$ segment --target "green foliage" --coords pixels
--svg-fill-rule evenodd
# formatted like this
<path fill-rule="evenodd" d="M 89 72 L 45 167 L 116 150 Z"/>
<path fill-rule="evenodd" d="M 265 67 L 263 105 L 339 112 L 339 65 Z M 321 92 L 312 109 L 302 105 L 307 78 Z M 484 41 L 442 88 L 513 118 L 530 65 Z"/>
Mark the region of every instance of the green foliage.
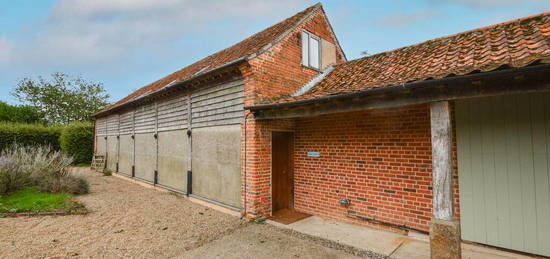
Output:
<path fill-rule="evenodd" d="M 93 124 L 89 123 L 71 123 L 64 127 L 61 134 L 60 139 L 61 150 L 66 154 L 73 157 L 75 163 L 79 164 L 82 163 L 90 164 L 93 155 L 94 137 L 94 128 Z"/>
<path fill-rule="evenodd" d="M 0 122 L 24 123 L 37 123 L 41 122 L 41 116 L 37 109 L 33 107 L 24 105 L 15 106 L 17 105 L 10 105 L 0 100 Z"/>
<path fill-rule="evenodd" d="M 49 147 L 27 147 L 15 145 L 3 151 L 0 155 L 0 194 L 4 194 L 16 191 L 25 187 L 38 186 L 42 192 L 81 194 L 88 193 L 89 187 L 87 180 L 81 177 L 70 174 L 67 168 L 73 161 L 71 157 L 69 157 L 58 151 L 51 150 Z"/>
<path fill-rule="evenodd" d="M 9 148 L 4 150 L 0 154 L 0 194 L 12 192 L 21 188 L 29 186 L 40 185 L 43 191 L 56 192 L 74 192 L 71 190 L 80 190 L 79 186 L 74 187 L 73 185 L 79 185 L 78 179 L 72 179 L 67 169 L 72 162 L 72 158 L 65 156 L 61 152 L 52 150 L 51 148 L 42 146 L 24 146 L 14 145 Z M 59 186 L 61 185 L 70 185 L 72 186 Z M 80 192 L 74 191 L 78 194 Z"/>
<path fill-rule="evenodd" d="M 71 175 L 67 175 L 63 177 L 50 177 L 52 176 L 46 177 L 37 183 L 41 191 L 47 192 L 58 193 L 69 193 L 77 195 L 80 194 L 85 194 L 89 192 L 89 185 L 86 179 L 81 177 Z"/>
<path fill-rule="evenodd" d="M 54 150 L 59 150 L 60 146 L 59 140 L 60 138 L 62 127 L 58 126 L 51 127 L 47 127 L 43 125 L 37 124 L 2 123 L 0 123 L 0 151 L 7 149 L 16 143 L 23 146 L 49 146 Z"/>
<path fill-rule="evenodd" d="M 65 209 L 71 202 L 71 195 L 67 193 L 48 193 L 40 192 L 37 187 L 27 187 L 6 195 L 0 196 L 0 212 L 7 212 L 11 213 L 20 212 L 32 212 L 55 211 Z"/>
<path fill-rule="evenodd" d="M 53 73 L 50 80 L 39 77 L 35 80 L 31 78 L 24 78 L 19 82 L 12 95 L 22 102 L 36 108 L 49 124 L 64 124 L 76 121 L 92 121 L 92 115 L 108 104 L 107 100 L 109 97 L 101 83 L 92 82 L 86 81 L 80 77 L 69 77 L 68 75 L 60 73 Z"/>
<path fill-rule="evenodd" d="M 110 176 L 112 175 L 112 171 L 110 169 L 106 168 L 104 168 L 103 173 L 104 176 Z"/>

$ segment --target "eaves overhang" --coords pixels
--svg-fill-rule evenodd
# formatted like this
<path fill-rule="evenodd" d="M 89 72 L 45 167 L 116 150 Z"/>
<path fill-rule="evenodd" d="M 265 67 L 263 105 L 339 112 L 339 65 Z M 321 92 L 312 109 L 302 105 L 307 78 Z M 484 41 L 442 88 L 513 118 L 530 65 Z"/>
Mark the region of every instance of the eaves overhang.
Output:
<path fill-rule="evenodd" d="M 243 57 L 215 68 L 203 73 L 198 74 L 188 79 L 180 81 L 173 82 L 162 88 L 158 90 L 152 92 L 146 93 L 136 98 L 117 106 L 111 108 L 107 110 L 103 110 L 98 112 L 94 114 L 94 117 L 102 117 L 107 115 L 124 109 L 136 104 L 162 95 L 168 92 L 178 88 L 182 89 L 186 88 L 191 83 L 206 77 L 211 76 L 224 70 L 229 69 L 232 67 L 236 67 L 241 64 L 248 61 L 248 57 Z"/>
<path fill-rule="evenodd" d="M 451 100 L 514 93 L 550 90 L 550 65 L 550 64 L 537 64 L 516 68 L 503 68 L 487 72 L 481 72 L 458 76 L 453 76 L 444 78 L 411 82 L 398 85 L 366 89 L 359 91 L 330 95 L 307 99 L 278 103 L 253 105 L 244 107 L 245 110 L 250 110 L 257 119 L 287 118 L 309 116 L 374 108 L 391 107 L 445 100 Z"/>

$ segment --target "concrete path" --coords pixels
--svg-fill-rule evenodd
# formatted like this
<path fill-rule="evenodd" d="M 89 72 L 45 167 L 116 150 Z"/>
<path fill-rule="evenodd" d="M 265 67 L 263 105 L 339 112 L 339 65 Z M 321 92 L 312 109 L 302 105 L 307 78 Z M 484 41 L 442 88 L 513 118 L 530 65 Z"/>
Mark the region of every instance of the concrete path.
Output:
<path fill-rule="evenodd" d="M 392 232 L 368 227 L 353 225 L 320 218 L 320 217 L 313 216 L 303 220 L 287 225 L 267 220 L 270 224 L 289 229 L 309 235 L 333 241 L 362 250 L 376 253 L 382 256 L 388 256 L 392 258 L 430 258 L 430 252 L 428 236 L 420 234 L 414 236 L 407 236 Z M 462 244 L 463 258 L 481 259 L 524 258 L 533 258 L 530 257 L 485 247 L 468 244 Z"/>

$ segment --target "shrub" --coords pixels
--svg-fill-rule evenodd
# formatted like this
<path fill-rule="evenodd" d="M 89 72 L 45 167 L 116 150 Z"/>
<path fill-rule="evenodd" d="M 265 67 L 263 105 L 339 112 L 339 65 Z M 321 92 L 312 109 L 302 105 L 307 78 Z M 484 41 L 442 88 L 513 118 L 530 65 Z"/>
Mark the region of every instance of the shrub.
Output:
<path fill-rule="evenodd" d="M 10 148 L 15 144 L 22 146 L 48 146 L 54 150 L 59 150 L 60 146 L 59 140 L 61 133 L 62 127 L 58 126 L 47 127 L 39 124 L 30 124 L 8 123 L 2 122 L 0 125 L 0 151 Z"/>
<path fill-rule="evenodd" d="M 90 123 L 84 123 L 80 122 L 70 124 L 64 127 L 61 134 L 60 139 L 61 150 L 66 154 L 73 157 L 75 163 L 90 163 L 93 155 L 94 139 L 94 126 Z"/>
<path fill-rule="evenodd" d="M 0 194 L 4 194 L 10 192 L 12 192 L 21 188 L 29 185 L 33 182 L 31 178 L 29 173 L 22 168 L 20 164 L 15 161 L 12 157 L 8 157 L 0 156 Z"/>
<path fill-rule="evenodd" d="M 89 192 L 89 184 L 85 178 L 78 176 L 68 175 L 63 177 L 58 178 L 54 177 L 48 177 L 41 180 L 38 184 L 39 189 L 44 192 L 61 193 L 81 194 L 85 194 Z"/>
<path fill-rule="evenodd" d="M 66 168 L 73 162 L 72 158 L 65 155 L 58 151 L 53 150 L 49 147 L 41 146 L 36 147 L 28 146 L 13 145 L 12 147 L 1 152 L 0 157 L 0 194 L 14 191 L 23 187 L 37 185 L 43 191 L 58 193 L 65 192 L 75 194 L 82 194 L 88 192 L 88 183 L 84 178 L 71 175 Z"/>
<path fill-rule="evenodd" d="M 110 176 L 112 175 L 112 171 L 110 169 L 106 168 L 104 168 L 103 173 L 104 176 Z"/>
<path fill-rule="evenodd" d="M 0 121 L 4 122 L 23 123 L 38 123 L 42 121 L 40 112 L 35 108 L 30 106 L 22 105 L 10 105 L 0 100 Z"/>

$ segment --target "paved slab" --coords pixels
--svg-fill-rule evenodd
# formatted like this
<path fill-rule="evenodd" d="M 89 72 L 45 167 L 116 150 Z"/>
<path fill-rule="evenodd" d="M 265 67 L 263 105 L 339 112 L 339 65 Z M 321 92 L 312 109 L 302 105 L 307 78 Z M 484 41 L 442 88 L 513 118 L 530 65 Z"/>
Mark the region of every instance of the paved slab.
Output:
<path fill-rule="evenodd" d="M 366 250 L 385 255 L 391 254 L 402 242 L 403 235 L 386 231 L 378 231 L 374 229 L 355 225 L 347 224 L 330 220 L 325 220 L 316 216 L 312 216 L 300 221 L 287 225 L 282 225 L 272 221 L 268 222 L 274 224 L 280 227 L 288 228 L 302 233 L 330 240 L 336 242 L 341 243 L 360 249 Z"/>
<path fill-rule="evenodd" d="M 393 258 L 430 258 L 430 249 L 427 235 L 417 234 L 413 236 L 407 236 L 392 232 L 368 227 L 348 224 L 331 220 L 327 220 L 316 216 L 313 216 L 306 219 L 286 225 L 271 221 L 267 222 L 279 227 L 290 229 L 309 235 L 333 241 L 365 251 L 371 251 L 385 256 L 389 256 Z M 515 258 L 534 258 L 531 257 L 487 247 L 462 243 L 462 252 L 463 258 L 479 259 L 484 258 L 494 259 Z"/>

